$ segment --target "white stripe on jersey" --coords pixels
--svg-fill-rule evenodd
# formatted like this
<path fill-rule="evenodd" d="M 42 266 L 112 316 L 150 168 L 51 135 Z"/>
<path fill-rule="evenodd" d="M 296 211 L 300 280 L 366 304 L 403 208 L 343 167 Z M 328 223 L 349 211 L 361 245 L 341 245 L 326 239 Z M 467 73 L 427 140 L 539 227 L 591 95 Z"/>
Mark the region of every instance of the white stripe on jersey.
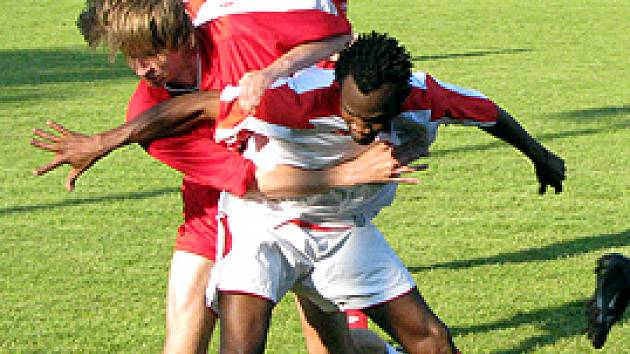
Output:
<path fill-rule="evenodd" d="M 218 1 L 206 1 L 200 8 L 193 24 L 197 26 L 223 16 L 236 14 L 256 12 L 283 12 L 295 10 L 317 10 L 336 15 L 338 14 L 336 6 L 329 0 L 292 0 L 288 1 L 242 0 L 224 0 Z"/>
<path fill-rule="evenodd" d="M 285 83 L 293 90 L 300 94 L 310 91 L 331 86 L 333 84 L 335 77 L 334 69 L 324 69 L 313 66 L 308 68 L 307 68 L 300 71 L 290 78 L 281 79 L 275 82 L 271 87 L 280 87 Z"/>
<path fill-rule="evenodd" d="M 277 88 L 286 85 L 298 94 L 302 94 L 314 90 L 331 86 L 335 78 L 334 75 L 334 69 L 324 69 L 313 66 L 300 70 L 290 77 L 282 77 L 277 79 L 271 86 L 271 88 Z M 240 87 L 228 86 L 221 91 L 220 100 L 222 101 L 229 102 L 235 100 L 240 94 Z"/>
<path fill-rule="evenodd" d="M 464 96 L 481 98 L 488 99 L 487 97 L 478 91 L 470 89 L 463 88 L 459 86 L 441 81 L 434 77 L 433 76 L 433 80 L 438 84 L 445 89 L 449 90 Z M 412 86 L 421 89 L 426 89 L 426 72 L 415 72 L 412 76 L 410 81 Z"/>

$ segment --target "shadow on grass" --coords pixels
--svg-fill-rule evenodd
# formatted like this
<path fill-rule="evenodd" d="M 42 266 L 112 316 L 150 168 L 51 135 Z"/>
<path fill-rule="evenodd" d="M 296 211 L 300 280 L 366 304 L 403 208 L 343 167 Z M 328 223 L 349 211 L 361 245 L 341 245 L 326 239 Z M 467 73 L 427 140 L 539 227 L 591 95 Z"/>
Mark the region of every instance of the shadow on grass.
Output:
<path fill-rule="evenodd" d="M 4 216 L 13 214 L 26 213 L 40 210 L 44 210 L 58 208 L 78 206 L 82 205 L 93 204 L 110 201 L 130 200 L 134 200 L 154 198 L 169 194 L 180 192 L 180 188 L 164 188 L 151 191 L 115 194 L 98 197 L 70 199 L 51 203 L 15 206 L 0 208 L 0 216 Z"/>
<path fill-rule="evenodd" d="M 416 62 L 419 61 L 440 60 L 449 59 L 457 59 L 471 57 L 478 57 L 494 55 L 518 54 L 533 51 L 530 49 L 517 48 L 513 49 L 501 49 L 495 50 L 477 51 L 473 51 L 462 53 L 441 54 L 433 55 L 416 56 L 412 57 L 412 61 Z"/>
<path fill-rule="evenodd" d="M 28 49 L 6 50 L 0 51 L 0 65 L 3 69 L 0 73 L 0 88 L 22 85 L 34 85 L 54 83 L 91 82 L 102 80 L 112 80 L 122 78 L 133 78 L 134 76 L 130 69 L 126 66 L 124 59 L 118 57 L 115 63 L 109 63 L 108 54 L 101 51 L 92 51 L 87 48 L 59 48 L 57 49 Z"/>
<path fill-rule="evenodd" d="M 617 247 L 626 246 L 630 244 L 630 229 L 618 233 L 590 236 L 572 240 L 554 243 L 543 247 L 526 249 L 512 252 L 502 253 L 493 256 L 473 259 L 461 260 L 457 260 L 426 266 L 414 266 L 408 267 L 410 272 L 415 273 L 433 269 L 460 269 L 473 267 L 511 263 L 519 263 L 539 261 L 553 260 L 582 254 L 592 252 L 596 250 Z"/>
<path fill-rule="evenodd" d="M 466 335 L 491 331 L 509 329 L 527 325 L 532 326 L 545 333 L 532 336 L 522 341 L 516 346 L 509 349 L 489 351 L 488 353 L 497 354 L 518 354 L 532 351 L 534 349 L 548 345 L 552 345 L 562 339 L 578 336 L 582 336 L 584 341 L 588 343 L 588 339 L 584 332 L 586 325 L 585 307 L 588 299 L 581 299 L 568 302 L 558 306 L 534 310 L 529 312 L 520 312 L 510 317 L 493 322 L 465 327 L 449 327 L 454 335 Z M 630 319 L 626 317 L 625 321 L 623 320 L 614 326 L 619 326 Z"/>
<path fill-rule="evenodd" d="M 555 116 L 563 118 L 575 118 L 580 120 L 585 119 L 599 119 L 613 117 L 622 115 L 626 115 L 630 114 L 630 105 L 624 105 L 620 106 L 611 106 L 594 108 L 578 110 L 574 110 L 550 114 L 550 116 Z"/>
<path fill-rule="evenodd" d="M 611 124 L 607 126 L 595 128 L 588 128 L 571 130 L 537 135 L 535 138 L 541 142 L 564 138 L 573 137 L 593 135 L 604 132 L 626 129 L 630 128 L 630 120 L 625 120 L 621 122 Z M 454 153 L 458 153 L 472 151 L 485 151 L 500 148 L 504 148 L 510 146 L 501 141 L 496 140 L 489 143 L 462 146 L 446 149 L 437 149 L 431 150 L 431 155 L 435 157 L 439 157 Z"/>
<path fill-rule="evenodd" d="M 515 347 L 508 349 L 490 351 L 487 353 L 500 354 L 515 354 L 529 352 L 534 349 L 543 346 L 553 344 L 564 338 L 584 335 L 584 341 L 588 340 L 583 333 L 584 328 L 586 328 L 585 307 L 587 299 L 582 299 L 565 303 L 559 306 L 518 313 L 512 316 L 498 321 L 465 327 L 450 327 L 453 335 L 463 335 L 515 328 L 522 326 L 532 326 L 545 333 L 532 336 L 523 340 Z"/>

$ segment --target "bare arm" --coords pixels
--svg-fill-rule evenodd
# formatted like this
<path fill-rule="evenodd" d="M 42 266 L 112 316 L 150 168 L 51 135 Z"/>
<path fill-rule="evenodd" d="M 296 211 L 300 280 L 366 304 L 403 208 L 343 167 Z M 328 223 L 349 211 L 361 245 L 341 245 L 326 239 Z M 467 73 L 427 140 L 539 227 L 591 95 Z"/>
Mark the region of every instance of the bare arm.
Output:
<path fill-rule="evenodd" d="M 218 92 L 199 92 L 194 94 L 183 95 L 160 103 L 142 114 L 137 118 L 108 131 L 90 136 L 71 131 L 53 121 L 47 124 L 60 135 L 51 134 L 35 128 L 32 132 L 40 139 L 32 139 L 30 144 L 37 148 L 55 153 L 55 157 L 50 163 L 39 168 L 33 173 L 41 175 L 67 163 L 73 167 L 66 179 L 66 188 L 72 191 L 78 177 L 100 159 L 106 156 L 112 151 L 122 146 L 134 143 L 145 143 L 155 139 L 173 134 L 200 119 L 212 119 L 218 115 L 219 107 Z"/>
<path fill-rule="evenodd" d="M 401 177 L 401 175 L 426 169 L 427 165 L 408 166 L 401 164 L 397 157 L 398 153 L 389 145 L 381 142 L 373 143 L 370 148 L 356 158 L 324 170 L 306 170 L 285 165 L 281 165 L 269 172 L 256 172 L 256 179 L 257 185 L 250 188 L 250 192 L 259 192 L 268 198 L 283 198 L 300 196 L 323 192 L 331 188 L 346 187 L 360 184 L 383 183 L 397 183 L 416 184 L 420 182 L 416 179 L 411 177 Z"/>
<path fill-rule="evenodd" d="M 562 184 L 565 178 L 565 167 L 564 160 L 547 149 L 524 130 L 521 126 L 509 113 L 499 107 L 499 117 L 496 124 L 491 127 L 482 127 L 483 130 L 504 141 L 510 144 L 527 156 L 532 161 L 540 185 L 539 194 L 544 194 L 549 186 L 553 187 L 556 193 L 562 192 Z"/>
<path fill-rule="evenodd" d="M 247 112 L 251 111 L 257 106 L 264 91 L 268 87 L 279 78 L 293 75 L 296 72 L 312 65 L 331 56 L 331 55 L 340 51 L 351 41 L 352 35 L 337 35 L 321 41 L 310 42 L 296 47 L 283 55 L 269 66 L 263 69 L 249 72 L 244 75 L 239 82 L 241 92 L 239 101 L 242 109 Z"/>
<path fill-rule="evenodd" d="M 133 143 L 147 143 L 153 140 L 173 134 L 184 130 L 193 123 L 201 119 L 214 119 L 219 113 L 219 91 L 201 91 L 172 98 L 156 105 L 142 114 L 137 118 L 127 122 L 109 131 L 95 135 L 100 141 L 103 149 L 109 148 L 113 149 Z"/>

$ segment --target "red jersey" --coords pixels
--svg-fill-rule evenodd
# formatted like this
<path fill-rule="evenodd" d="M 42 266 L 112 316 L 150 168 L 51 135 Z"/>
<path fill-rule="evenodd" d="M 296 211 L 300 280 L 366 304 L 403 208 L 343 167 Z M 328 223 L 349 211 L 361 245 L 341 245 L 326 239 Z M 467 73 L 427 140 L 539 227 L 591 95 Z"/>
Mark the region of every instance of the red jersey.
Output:
<path fill-rule="evenodd" d="M 204 19 L 197 30 L 200 35 L 200 89 L 220 89 L 229 84 L 235 84 L 245 72 L 265 68 L 282 54 L 294 47 L 309 41 L 319 40 L 333 35 L 350 33 L 350 27 L 346 20 L 325 9 L 319 9 L 319 1 L 298 1 L 304 6 L 316 6 L 284 13 L 279 9 L 259 8 L 253 12 L 240 5 L 246 3 L 253 7 L 257 2 L 240 0 L 237 7 L 227 6 L 229 2 L 210 2 L 214 4 L 226 4 L 221 16 Z M 215 236 L 217 228 L 216 218 L 219 190 L 226 190 L 236 195 L 245 194 L 248 185 L 254 178 L 255 168 L 253 164 L 236 153 L 214 143 L 214 127 L 211 122 L 201 123 L 192 133 L 156 140 L 144 148 L 155 158 L 185 174 L 182 189 L 185 221 L 180 228 L 176 248 L 214 259 Z M 127 120 L 131 120 L 154 105 L 171 97 L 166 89 L 151 87 L 141 80 L 129 103 Z M 185 3 L 190 16 L 197 20 L 196 12 L 201 11 L 202 1 L 192 0 Z"/>
<path fill-rule="evenodd" d="M 346 35 L 351 33 L 350 23 L 343 17 L 337 15 L 336 7 L 327 1 L 315 0 L 294 0 L 290 2 L 241 0 L 242 1 L 208 1 L 201 7 L 195 20 L 201 39 L 201 47 L 207 55 L 203 55 L 202 81 L 200 86 L 202 90 L 221 89 L 228 85 L 236 85 L 242 76 L 248 71 L 261 69 L 270 65 L 279 57 L 291 49 L 307 42 L 317 41 L 336 35 Z"/>
<path fill-rule="evenodd" d="M 340 86 L 334 79 L 334 69 L 311 68 L 291 78 L 278 80 L 263 96 L 254 116 L 245 116 L 240 110 L 236 100 L 237 90 L 225 89 L 222 94 L 221 113 L 216 134 L 221 141 L 237 137 L 242 130 L 282 139 L 301 139 L 306 141 L 306 135 L 326 134 L 345 135 L 342 130 L 347 130 L 347 126 L 340 117 Z M 498 117 L 498 109 L 495 103 L 479 92 L 440 81 L 426 73 L 416 72 L 410 78 L 411 92 L 402 105 L 400 115 L 392 119 L 393 124 L 402 119 L 427 127 L 432 143 L 438 124 L 443 123 L 456 123 L 480 126 L 490 126 L 495 124 Z M 396 132 L 395 125 L 392 130 Z"/>

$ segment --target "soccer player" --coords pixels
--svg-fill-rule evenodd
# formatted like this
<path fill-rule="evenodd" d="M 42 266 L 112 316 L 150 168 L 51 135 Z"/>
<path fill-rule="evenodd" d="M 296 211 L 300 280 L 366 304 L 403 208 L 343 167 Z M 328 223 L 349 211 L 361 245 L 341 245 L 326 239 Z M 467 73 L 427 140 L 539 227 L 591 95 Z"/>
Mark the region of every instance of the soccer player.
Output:
<path fill-rule="evenodd" d="M 327 160 L 323 153 L 286 148 L 299 141 L 302 147 L 308 146 L 307 133 L 325 134 L 309 141 L 316 152 L 327 132 L 327 154 L 334 154 L 332 160 L 347 157 L 348 149 L 334 143 L 343 143 L 344 131 L 348 130 L 354 141 L 363 144 L 373 141 L 377 135 L 389 130 L 393 139 L 401 141 L 415 139 L 420 150 L 433 141 L 439 122 L 475 125 L 509 143 L 524 153 L 533 163 L 542 193 L 551 185 L 559 194 L 564 178 L 564 162 L 537 142 L 506 112 L 480 93 L 443 83 L 424 73 L 410 74 L 411 65 L 408 53 L 391 38 L 373 33 L 360 39 L 343 53 L 335 71 L 307 72 L 265 94 L 255 116 L 245 116 L 224 103 L 221 126 L 223 133 L 254 132 L 247 154 L 261 165 L 269 167 L 287 157 L 312 166 Z M 256 273 L 256 264 L 248 264 L 248 269 L 257 281 L 243 281 L 242 272 L 245 268 L 241 263 L 238 276 L 227 264 L 245 254 L 257 252 L 250 232 L 243 232 L 247 225 L 232 224 L 241 236 L 248 235 L 227 257 L 214 278 L 220 288 L 219 301 L 222 318 L 222 335 L 235 341 L 222 340 L 222 345 L 235 345 L 246 352 L 263 347 L 271 307 L 292 285 L 297 292 L 315 295 L 312 301 L 324 307 L 333 303 L 332 308 L 366 308 L 370 317 L 391 334 L 411 353 L 433 350 L 454 351 L 447 329 L 429 309 L 410 279 L 409 275 L 369 221 L 393 196 L 392 186 L 358 186 L 360 192 L 345 194 L 346 201 L 338 204 L 345 197 L 332 194 L 334 203 L 326 203 L 327 194 L 300 202 L 288 201 L 288 209 L 273 203 L 273 214 L 255 218 L 263 225 L 276 224 L 256 237 L 269 237 L 277 247 L 272 259 L 297 258 L 305 255 L 294 242 L 309 235 L 332 232 L 328 239 L 344 245 L 327 260 L 317 260 L 304 267 L 288 267 L 288 274 L 307 276 L 298 283 L 278 281 L 264 271 Z M 175 125 L 187 120 L 205 104 L 210 118 L 219 116 L 218 93 L 207 92 L 178 98 L 165 103 L 189 110 L 178 115 L 156 111 L 115 130 L 92 137 L 78 137 L 73 133 L 62 130 L 62 136 L 35 144 L 57 153 L 56 166 L 67 162 L 81 172 L 116 146 L 158 136 Z M 248 220 L 269 205 L 235 198 L 231 215 L 239 215 L 239 203 L 255 203 L 247 209 Z M 108 148 L 74 151 L 72 146 L 83 139 L 102 142 Z M 356 259 L 356 249 L 370 255 L 369 261 Z M 360 274 L 378 274 L 370 284 Z M 229 291 L 238 291 L 259 296 L 236 295 Z M 352 257 L 338 256 L 353 248 Z M 312 201 L 324 202 L 324 206 L 308 205 Z M 270 287 L 260 285 L 260 279 L 268 280 Z M 256 134 L 268 136 L 266 145 Z M 289 229 L 297 239 L 286 239 Z M 290 130 L 299 128 L 302 133 L 290 134 Z M 348 232 L 364 237 L 346 237 Z M 155 115 L 159 115 L 159 126 L 154 123 Z M 325 242 L 322 247 L 329 250 L 331 245 Z M 379 246 L 362 245 L 373 242 Z M 291 115 L 298 120 L 286 120 Z"/>
<path fill-rule="evenodd" d="M 175 95 L 200 89 L 217 88 L 238 82 L 244 89 L 242 104 L 245 110 L 251 110 L 262 90 L 257 88 L 321 59 L 343 47 L 348 40 L 349 24 L 336 16 L 327 2 L 301 2 L 297 4 L 257 4 L 253 13 L 251 1 L 218 1 L 205 4 L 201 1 L 185 1 L 187 17 L 180 1 L 90 1 L 79 19 L 78 24 L 88 43 L 93 46 L 103 42 L 108 44 L 113 55 L 120 48 L 135 72 L 142 78 L 130 101 L 127 116 L 128 121 L 158 103 Z M 187 171 L 182 186 L 185 220 L 179 229 L 169 275 L 165 352 L 190 351 L 204 352 L 216 317 L 204 307 L 204 294 L 208 273 L 216 254 L 216 205 L 220 188 L 242 194 L 252 180 L 253 165 L 236 154 L 213 144 L 213 125 L 202 121 L 192 132 L 171 138 L 158 140 L 144 146 L 152 156 L 176 169 L 180 168 L 173 156 L 196 160 L 203 168 Z M 294 178 L 279 172 L 277 178 L 267 178 L 281 185 L 281 177 L 286 182 L 308 182 L 303 178 Z M 74 176 L 66 183 L 69 189 L 74 188 Z M 270 194 L 270 185 L 263 182 L 263 189 Z M 123 36 L 140 35 L 130 42 Z M 327 179 L 318 178 L 311 181 L 322 183 Z M 192 28 L 191 18 L 199 25 Z M 343 176 L 335 172 L 331 178 Z M 246 70 L 255 70 L 242 77 Z M 257 33 L 254 39 L 248 33 Z M 154 23 L 157 31 L 151 30 Z"/>
<path fill-rule="evenodd" d="M 613 253 L 604 255 L 598 259 L 595 271 L 597 278 L 594 294 L 587 304 L 587 334 L 593 346 L 597 349 L 603 348 L 612 326 L 621 319 L 628 305 L 630 298 L 630 259 L 620 254 Z"/>

